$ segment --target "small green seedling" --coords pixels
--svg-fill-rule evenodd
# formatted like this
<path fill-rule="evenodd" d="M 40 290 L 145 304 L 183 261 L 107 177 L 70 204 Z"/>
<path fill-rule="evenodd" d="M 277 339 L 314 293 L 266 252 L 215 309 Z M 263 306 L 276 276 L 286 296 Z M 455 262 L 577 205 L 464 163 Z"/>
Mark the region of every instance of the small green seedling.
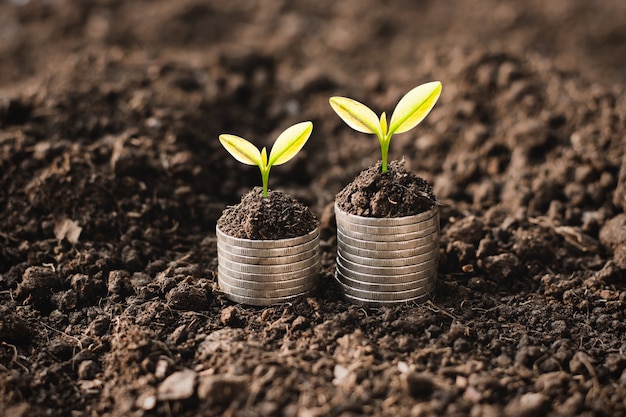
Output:
<path fill-rule="evenodd" d="M 263 197 L 267 197 L 268 193 L 268 183 L 271 166 L 280 165 L 292 159 L 302 148 L 312 133 L 313 124 L 309 121 L 296 124 L 288 128 L 279 135 L 273 145 L 268 158 L 267 151 L 264 146 L 261 151 L 254 145 L 245 139 L 240 137 L 228 134 L 223 134 L 219 136 L 220 142 L 231 155 L 238 161 L 248 165 L 257 165 L 260 169 L 262 178 L 263 190 Z"/>
<path fill-rule="evenodd" d="M 363 133 L 374 134 L 378 137 L 382 156 L 382 173 L 387 172 L 387 163 L 389 146 L 391 138 L 394 133 L 403 133 L 415 127 L 425 118 L 435 105 L 441 93 L 442 85 L 440 81 L 436 81 L 423 84 L 413 89 L 403 96 L 394 109 L 389 125 L 387 125 L 386 115 L 384 111 L 379 118 L 369 107 L 353 99 L 342 97 L 330 97 L 330 104 L 339 117 L 349 126 L 355 130 Z"/>

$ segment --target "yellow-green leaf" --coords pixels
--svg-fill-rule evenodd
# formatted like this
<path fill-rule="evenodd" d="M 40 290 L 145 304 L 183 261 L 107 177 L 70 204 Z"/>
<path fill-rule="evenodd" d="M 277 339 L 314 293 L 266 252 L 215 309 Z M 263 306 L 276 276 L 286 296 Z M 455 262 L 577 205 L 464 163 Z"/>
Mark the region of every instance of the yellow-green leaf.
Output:
<path fill-rule="evenodd" d="M 371 109 L 358 101 L 349 98 L 341 97 L 331 97 L 329 101 L 331 106 L 340 118 L 353 129 L 359 132 L 373 134 L 381 136 L 379 119 Z"/>
<path fill-rule="evenodd" d="M 425 118 L 435 105 L 441 93 L 442 85 L 438 80 L 420 85 L 407 93 L 399 102 L 394 110 L 391 118 L 389 132 L 392 134 L 405 132 L 415 127 Z"/>
<path fill-rule="evenodd" d="M 386 117 L 386 113 L 384 111 L 381 115 L 380 120 L 380 127 L 383 139 L 387 134 L 388 128 L 388 126 Z"/>
<path fill-rule="evenodd" d="M 280 165 L 292 159 L 302 148 L 312 133 L 313 125 L 310 121 L 299 123 L 288 128 L 280 134 L 273 145 L 271 149 L 268 166 Z"/>
<path fill-rule="evenodd" d="M 245 139 L 234 135 L 226 134 L 219 135 L 220 142 L 224 147 L 235 159 L 244 164 L 262 166 L 261 154 L 257 147 Z"/>

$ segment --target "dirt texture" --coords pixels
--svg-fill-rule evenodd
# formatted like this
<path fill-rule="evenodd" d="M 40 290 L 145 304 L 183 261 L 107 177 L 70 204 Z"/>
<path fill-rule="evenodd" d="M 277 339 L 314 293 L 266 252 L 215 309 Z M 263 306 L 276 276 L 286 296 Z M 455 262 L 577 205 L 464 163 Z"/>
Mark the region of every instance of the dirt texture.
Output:
<path fill-rule="evenodd" d="M 543 1 L 335 1 L 63 0 L 0 0 L 0 416 L 357 416 L 626 416 L 626 152 L 626 3 L 621 0 L 549 2 Z M 441 216 L 440 266 L 435 298 L 427 304 L 365 309 L 344 302 L 333 279 L 336 246 L 333 205 L 335 195 L 379 158 L 376 138 L 352 131 L 332 112 L 327 99 L 334 95 L 351 97 L 388 113 L 407 90 L 430 80 L 441 80 L 444 92 L 433 111 L 415 130 L 393 137 L 389 156 L 433 185 Z M 306 120 L 314 122 L 313 135 L 296 158 L 272 171 L 271 186 L 299 200 L 321 220 L 322 270 L 319 288 L 305 300 L 265 309 L 230 303 L 216 285 L 216 223 L 222 212 L 259 183 L 258 168 L 240 165 L 219 145 L 218 134 L 233 131 L 263 147 L 289 125 Z"/>
<path fill-rule="evenodd" d="M 304 236 L 315 229 L 319 223 L 310 209 L 288 195 L 280 191 L 268 191 L 268 195 L 263 197 L 263 187 L 256 187 L 243 196 L 241 202 L 224 210 L 223 214 L 217 221 L 217 225 L 224 233 L 237 238 L 257 240 L 276 240 Z"/>
<path fill-rule="evenodd" d="M 387 172 L 382 173 L 382 162 L 380 161 L 371 167 L 361 172 L 357 177 L 338 193 L 335 199 L 336 205 L 344 211 L 354 215 L 368 217 L 398 217 L 414 215 L 426 211 L 437 203 L 431 185 L 412 171 L 405 167 L 403 161 L 390 161 Z"/>

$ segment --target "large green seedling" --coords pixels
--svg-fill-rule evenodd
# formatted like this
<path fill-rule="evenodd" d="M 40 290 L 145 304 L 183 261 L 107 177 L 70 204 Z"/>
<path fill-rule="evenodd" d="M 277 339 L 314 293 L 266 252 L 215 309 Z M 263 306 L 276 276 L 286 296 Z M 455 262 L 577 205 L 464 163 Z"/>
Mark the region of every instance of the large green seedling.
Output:
<path fill-rule="evenodd" d="M 261 172 L 263 188 L 263 197 L 267 197 L 268 193 L 268 183 L 270 170 L 272 166 L 280 165 L 292 159 L 301 149 L 307 141 L 312 132 L 313 125 L 310 121 L 299 123 L 288 128 L 279 135 L 273 145 L 268 158 L 266 147 L 263 147 L 261 151 L 254 145 L 245 139 L 234 135 L 226 134 L 219 135 L 220 142 L 231 155 L 238 161 L 248 165 L 257 165 Z"/>
<path fill-rule="evenodd" d="M 382 173 L 387 172 L 387 165 L 389 145 L 393 134 L 405 132 L 415 127 L 425 118 L 435 105 L 441 93 L 442 85 L 440 81 L 435 81 L 423 84 L 413 89 L 403 96 L 394 109 L 390 122 L 388 127 L 385 112 L 381 114 L 380 118 L 367 106 L 353 99 L 342 97 L 331 97 L 329 101 L 331 106 L 341 119 L 353 129 L 362 133 L 375 134 L 379 140 L 382 157 Z"/>

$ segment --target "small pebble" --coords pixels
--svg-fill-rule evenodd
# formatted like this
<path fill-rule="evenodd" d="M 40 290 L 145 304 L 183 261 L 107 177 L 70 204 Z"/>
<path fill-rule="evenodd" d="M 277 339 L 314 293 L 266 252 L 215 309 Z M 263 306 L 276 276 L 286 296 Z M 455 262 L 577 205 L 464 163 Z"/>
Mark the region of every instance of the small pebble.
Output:
<path fill-rule="evenodd" d="M 197 375 L 195 371 L 188 369 L 181 371 L 175 372 L 166 378 L 159 386 L 157 391 L 158 393 L 158 399 L 162 401 L 189 399 L 194 393 L 195 384 Z"/>
<path fill-rule="evenodd" d="M 153 389 L 150 389 L 140 394 L 135 403 L 138 408 L 145 410 L 150 410 L 155 407 L 157 402 L 157 398 Z"/>
<path fill-rule="evenodd" d="M 229 306 L 224 308 L 221 313 L 220 320 L 225 326 L 236 327 L 240 324 L 240 320 L 236 306 Z"/>
<path fill-rule="evenodd" d="M 549 403 L 549 399 L 544 394 L 538 393 L 527 393 L 510 401 L 505 408 L 504 416 L 513 417 L 525 417 L 544 416 L 545 406 Z"/>

